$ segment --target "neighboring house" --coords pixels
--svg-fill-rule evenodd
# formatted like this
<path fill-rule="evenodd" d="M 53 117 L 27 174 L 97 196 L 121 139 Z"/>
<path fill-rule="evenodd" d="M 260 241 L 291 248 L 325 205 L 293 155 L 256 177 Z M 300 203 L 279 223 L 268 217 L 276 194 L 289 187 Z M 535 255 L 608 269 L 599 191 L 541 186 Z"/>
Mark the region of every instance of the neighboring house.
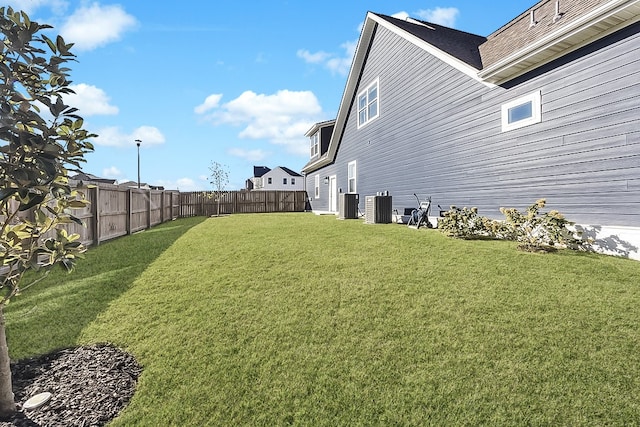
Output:
<path fill-rule="evenodd" d="M 270 168 L 263 166 L 254 166 L 254 170 L 253 177 L 249 178 L 246 182 L 246 190 L 254 190 L 261 189 L 263 185 L 262 178 L 263 175 L 270 171 Z"/>
<path fill-rule="evenodd" d="M 92 174 L 82 172 L 70 177 L 70 179 L 78 182 L 78 183 L 82 182 L 84 184 L 98 184 L 102 183 L 107 184 L 116 184 L 117 181 L 114 179 L 103 178 L 96 176 Z"/>
<path fill-rule="evenodd" d="M 285 167 L 280 166 L 270 170 L 269 169 L 260 176 L 258 181 L 253 178 L 254 190 L 279 190 L 292 191 L 296 190 L 300 191 L 304 191 L 304 177 L 299 173 Z M 254 176 L 256 171 L 254 166 Z"/>
<path fill-rule="evenodd" d="M 562 2 L 542 0 L 486 38 L 414 19 L 401 20 L 375 13 L 367 13 L 336 120 L 331 122 L 332 132 L 326 147 L 321 143 L 317 154 L 313 147 L 317 138 L 322 142 L 324 125 L 319 123 L 307 132 L 312 148 L 312 157 L 302 171 L 313 212 L 337 212 L 339 192 L 359 193 L 359 210 L 364 211 L 365 196 L 388 190 L 397 210 L 416 206 L 415 193 L 422 197 L 431 196 L 435 205 L 477 206 L 481 215 L 500 219 L 499 207 L 525 208 L 539 198 L 546 198 L 548 208 L 558 210 L 599 238 L 602 250 L 640 259 L 640 36 L 640 1 L 600 0 Z"/>
<path fill-rule="evenodd" d="M 127 182 L 118 183 L 118 186 L 122 188 L 132 188 L 137 189 L 139 184 L 135 181 L 125 181 Z M 164 190 L 164 187 L 160 186 L 152 186 L 144 182 L 141 182 L 139 188 L 142 189 L 160 190 Z"/>

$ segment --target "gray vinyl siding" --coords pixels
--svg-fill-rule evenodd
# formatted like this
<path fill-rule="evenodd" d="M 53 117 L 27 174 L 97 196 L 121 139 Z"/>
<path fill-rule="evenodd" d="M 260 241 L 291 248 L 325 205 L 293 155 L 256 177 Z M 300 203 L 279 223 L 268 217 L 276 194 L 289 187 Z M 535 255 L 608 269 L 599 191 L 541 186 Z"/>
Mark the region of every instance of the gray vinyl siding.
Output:
<path fill-rule="evenodd" d="M 306 190 L 313 195 L 313 175 L 337 175 L 338 187 L 347 191 L 347 163 L 357 161 L 357 188 L 360 195 L 360 210 L 364 210 L 364 196 L 389 191 L 396 209 L 415 206 L 414 192 L 422 197 L 430 195 L 435 205 L 477 206 L 483 216 L 500 217 L 500 206 L 524 208 L 539 198 L 546 198 L 549 209 L 559 210 L 571 220 L 585 224 L 640 226 L 640 23 L 630 27 L 545 66 L 506 85 L 490 88 L 465 75 L 382 27 L 378 28 L 361 76 L 360 89 L 379 78 L 379 118 L 357 130 L 357 110 L 352 107 L 334 163 L 310 174 Z M 501 105 L 533 91 L 542 91 L 542 122 L 506 132 L 501 132 Z M 321 180 L 321 198 L 311 203 L 314 210 L 327 210 L 328 189 Z"/>

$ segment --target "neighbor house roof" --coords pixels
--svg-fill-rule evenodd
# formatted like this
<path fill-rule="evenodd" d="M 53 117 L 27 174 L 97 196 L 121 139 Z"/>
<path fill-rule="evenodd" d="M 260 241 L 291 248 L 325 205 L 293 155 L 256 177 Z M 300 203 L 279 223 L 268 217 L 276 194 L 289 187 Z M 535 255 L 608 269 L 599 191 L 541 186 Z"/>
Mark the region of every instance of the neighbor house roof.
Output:
<path fill-rule="evenodd" d="M 283 166 L 279 167 L 284 171 L 291 176 L 297 177 L 301 177 L 302 176 L 301 174 L 290 169 L 286 167 L 281 167 Z"/>
<path fill-rule="evenodd" d="M 77 181 L 88 182 L 95 182 L 99 183 L 116 184 L 116 179 L 102 178 L 92 174 L 81 172 L 69 178 Z"/>
<path fill-rule="evenodd" d="M 255 178 L 261 177 L 265 174 L 271 170 L 271 169 L 265 166 L 254 166 L 254 168 L 253 177 L 257 177 Z"/>

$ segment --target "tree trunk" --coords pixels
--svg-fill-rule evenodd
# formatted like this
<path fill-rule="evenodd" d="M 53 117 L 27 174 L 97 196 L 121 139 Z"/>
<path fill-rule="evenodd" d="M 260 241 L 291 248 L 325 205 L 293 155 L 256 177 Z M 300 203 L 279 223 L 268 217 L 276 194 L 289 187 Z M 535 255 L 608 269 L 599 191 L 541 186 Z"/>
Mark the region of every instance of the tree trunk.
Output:
<path fill-rule="evenodd" d="M 4 307 L 0 306 L 0 419 L 9 419 L 16 411 L 16 407 L 14 399 L 14 395 L 12 389 L 12 382 L 8 347 L 6 339 L 5 326 Z"/>

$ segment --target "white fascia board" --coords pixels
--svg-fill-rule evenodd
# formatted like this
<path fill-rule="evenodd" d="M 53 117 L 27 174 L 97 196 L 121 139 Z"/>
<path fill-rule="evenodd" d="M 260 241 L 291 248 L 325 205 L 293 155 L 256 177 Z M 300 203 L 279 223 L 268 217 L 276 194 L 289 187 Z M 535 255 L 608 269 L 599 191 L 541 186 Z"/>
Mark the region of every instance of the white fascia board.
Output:
<path fill-rule="evenodd" d="M 352 99 L 356 91 L 359 78 L 367 53 L 372 36 L 375 29 L 376 23 L 373 19 L 375 15 L 368 11 L 361 33 L 347 79 L 334 127 L 326 154 L 315 162 L 306 166 L 304 172 L 311 172 L 332 163 L 335 158 L 338 144 L 345 126 Z"/>
<path fill-rule="evenodd" d="M 553 32 L 534 43 L 506 57 L 502 60 L 480 71 L 477 75 L 482 79 L 499 83 L 518 76 L 532 69 L 528 67 L 524 70 L 502 78 L 497 77 L 509 67 L 514 67 L 519 63 L 525 62 L 553 46 L 570 40 L 589 28 L 594 27 L 626 9 L 640 5 L 640 0 L 613 0 L 566 25 Z M 625 21 L 623 25 L 616 25 L 607 31 L 601 32 L 595 37 L 586 38 L 581 42 L 574 43 L 572 48 L 564 50 L 558 54 L 551 55 L 545 60 L 541 62 L 536 61 L 535 68 L 579 48 L 593 41 L 603 37 L 621 28 L 632 24 L 640 20 L 638 15 L 633 19 Z"/>
<path fill-rule="evenodd" d="M 334 124 L 336 120 L 329 120 L 325 121 L 316 123 L 305 133 L 305 137 L 309 137 L 316 133 L 318 131 L 323 128 Z"/>

